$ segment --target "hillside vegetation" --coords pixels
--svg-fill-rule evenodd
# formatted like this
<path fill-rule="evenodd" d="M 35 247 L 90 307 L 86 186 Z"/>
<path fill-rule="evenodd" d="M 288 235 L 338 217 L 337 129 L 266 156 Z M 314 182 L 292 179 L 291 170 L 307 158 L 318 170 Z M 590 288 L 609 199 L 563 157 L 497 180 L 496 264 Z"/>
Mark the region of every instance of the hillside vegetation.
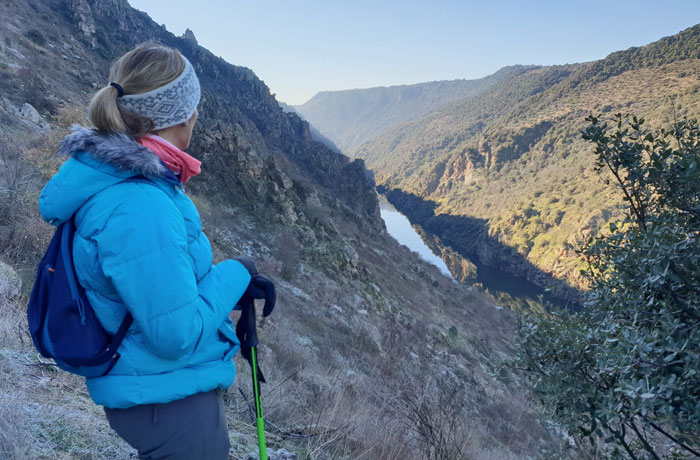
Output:
<path fill-rule="evenodd" d="M 541 270 L 578 287 L 586 285 L 579 273 L 582 267 L 574 249 L 609 220 L 620 215 L 621 199 L 604 187 L 604 182 L 593 169 L 592 149 L 581 139 L 580 128 L 588 114 L 632 112 L 645 119 L 649 126 L 662 127 L 686 116 L 697 117 L 700 110 L 700 25 L 646 46 L 614 53 L 602 60 L 588 63 L 537 68 L 509 76 L 477 96 L 450 104 L 421 118 L 399 126 L 363 144 L 353 154 L 365 160 L 381 186 L 416 196 L 432 205 L 436 215 L 457 216 L 484 220 L 484 230 L 476 234 L 447 227 L 431 229 L 449 246 L 466 248 L 466 256 L 477 258 L 490 265 L 523 275 L 541 284 L 548 278 L 539 275 Z M 525 259 L 514 262 L 510 251 L 501 250 L 503 245 L 514 249 Z"/>

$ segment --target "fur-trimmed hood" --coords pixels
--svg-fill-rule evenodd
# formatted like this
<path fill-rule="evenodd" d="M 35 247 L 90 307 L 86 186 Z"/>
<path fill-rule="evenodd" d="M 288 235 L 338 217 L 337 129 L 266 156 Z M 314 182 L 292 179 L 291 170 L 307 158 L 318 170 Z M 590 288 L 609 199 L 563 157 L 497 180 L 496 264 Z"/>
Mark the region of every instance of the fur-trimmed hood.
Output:
<path fill-rule="evenodd" d="M 142 175 L 161 183 L 166 187 L 181 187 L 180 182 L 172 171 L 164 164 L 160 158 L 149 149 L 139 144 L 131 137 L 122 133 L 104 133 L 74 124 L 69 135 L 60 142 L 56 155 L 67 155 L 71 157 L 63 164 L 58 172 L 49 181 L 40 194 L 39 206 L 42 217 L 48 222 L 57 225 L 67 220 L 86 202 L 96 194 L 110 186 L 134 176 Z"/>
<path fill-rule="evenodd" d="M 57 151 L 57 155 L 71 155 L 78 151 L 88 152 L 96 159 L 104 163 L 109 164 L 120 170 L 126 170 L 133 171 L 148 177 L 167 177 L 170 171 L 160 158 L 147 148 L 138 143 L 129 135 L 122 133 L 103 133 L 99 131 L 81 126 L 74 123 L 71 127 L 71 133 L 62 140 Z"/>

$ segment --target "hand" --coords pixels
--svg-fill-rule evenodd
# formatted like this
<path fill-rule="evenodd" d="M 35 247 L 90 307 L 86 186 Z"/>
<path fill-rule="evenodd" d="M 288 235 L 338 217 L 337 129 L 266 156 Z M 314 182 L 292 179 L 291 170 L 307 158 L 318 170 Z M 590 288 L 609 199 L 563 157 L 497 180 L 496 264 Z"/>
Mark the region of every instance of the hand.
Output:
<path fill-rule="evenodd" d="M 242 307 L 249 303 L 253 303 L 254 299 L 265 299 L 265 305 L 263 308 L 263 316 L 268 316 L 275 307 L 275 303 L 277 299 L 277 293 L 275 289 L 275 284 L 267 276 L 259 274 L 254 264 L 252 265 L 255 270 L 254 274 L 246 264 L 244 264 L 251 274 L 250 281 L 246 290 L 241 298 L 238 302 Z M 253 262 L 248 259 L 251 265 Z"/>

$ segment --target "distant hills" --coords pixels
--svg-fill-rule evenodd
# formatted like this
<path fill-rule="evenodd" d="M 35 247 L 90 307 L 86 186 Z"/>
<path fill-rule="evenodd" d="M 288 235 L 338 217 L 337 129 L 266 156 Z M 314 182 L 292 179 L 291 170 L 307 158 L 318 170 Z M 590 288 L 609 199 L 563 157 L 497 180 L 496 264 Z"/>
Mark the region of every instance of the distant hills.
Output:
<path fill-rule="evenodd" d="M 574 251 L 579 242 L 598 231 L 607 222 L 622 214 L 622 203 L 610 198 L 603 182 L 593 170 L 591 146 L 581 140 L 580 133 L 586 115 L 632 112 L 645 118 L 648 126 L 663 127 L 682 116 L 697 117 L 700 113 L 700 24 L 648 45 L 615 52 L 601 60 L 578 64 L 542 67 L 510 67 L 484 79 L 474 81 L 467 94 L 450 99 L 442 94 L 430 112 L 426 103 L 404 105 L 399 97 L 382 99 L 379 94 L 394 94 L 400 90 L 391 88 L 320 93 L 300 108 L 313 123 L 315 114 L 329 114 L 319 128 L 348 153 L 365 160 L 379 185 L 404 195 L 410 195 L 431 203 L 435 215 L 458 216 L 485 221 L 479 232 L 466 231 L 458 225 L 444 226 L 420 213 L 420 224 L 440 237 L 443 243 L 487 264 L 534 279 L 539 269 L 577 286 L 580 263 Z M 378 95 L 373 99 L 381 128 L 370 131 L 364 118 L 354 122 L 366 106 L 369 94 Z M 513 252 L 503 250 L 504 244 L 525 258 L 523 263 L 513 263 Z M 413 199 L 395 202 L 410 215 Z M 347 122 L 343 131 L 333 127 L 343 118 Z M 400 112 L 406 107 L 418 107 L 407 115 Z"/>
<path fill-rule="evenodd" d="M 328 91 L 320 92 L 302 105 L 294 106 L 295 110 L 344 151 L 352 151 L 364 142 L 377 136 L 398 125 L 418 118 L 448 103 L 477 95 L 509 76 L 522 73 L 535 68 L 531 66 L 514 66 L 504 68 L 492 75 L 480 79 L 468 80 L 439 81 L 408 85 L 339 91 Z"/>

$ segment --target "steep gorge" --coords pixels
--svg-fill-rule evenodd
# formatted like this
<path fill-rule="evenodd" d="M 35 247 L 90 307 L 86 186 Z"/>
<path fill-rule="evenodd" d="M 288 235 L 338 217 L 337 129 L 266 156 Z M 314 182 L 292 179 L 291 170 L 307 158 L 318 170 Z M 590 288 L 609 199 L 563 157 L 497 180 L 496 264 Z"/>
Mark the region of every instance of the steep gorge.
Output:
<path fill-rule="evenodd" d="M 700 26 L 694 26 L 675 35 L 644 46 L 614 53 L 601 60 L 587 63 L 531 68 L 507 76 L 476 95 L 451 102 L 421 117 L 392 128 L 346 153 L 365 160 L 377 183 L 390 193 L 388 197 L 411 196 L 419 198 L 433 209 L 430 222 L 419 217 L 414 222 L 432 233 L 451 248 L 480 248 L 481 256 L 470 250 L 463 254 L 560 292 L 562 296 L 584 286 L 578 272 L 582 266 L 575 249 L 623 212 L 623 202 L 610 198 L 609 190 L 594 170 L 592 148 L 581 139 L 580 133 L 589 114 L 633 113 L 645 119 L 645 125 L 654 128 L 666 127 L 675 119 L 700 116 Z M 394 201 L 397 208 L 409 216 L 422 214 L 402 200 Z M 467 224 L 456 224 L 460 220 L 484 222 L 480 232 L 472 232 Z M 345 129 L 362 129 L 359 124 Z"/>
<path fill-rule="evenodd" d="M 194 64 L 202 86 L 202 103 L 189 152 L 203 161 L 203 173 L 187 183 L 187 192 L 197 205 L 216 260 L 247 254 L 278 284 L 279 302 L 274 314 L 259 324 L 261 364 L 269 381 L 265 396 L 272 445 L 302 453 L 313 449 L 318 458 L 356 458 L 359 453 L 380 459 L 388 452 L 397 458 L 420 459 L 432 440 L 414 436 L 424 422 L 450 414 L 455 432 L 443 435 L 470 436 L 465 456 L 508 459 L 558 448 L 556 440 L 539 422 L 543 418 L 515 372 L 499 364 L 512 355 L 513 317 L 490 299 L 454 283 L 385 234 L 372 182 L 368 182 L 362 160 L 346 158 L 312 139 L 308 124 L 293 114 L 284 113 L 266 85 L 250 69 L 229 64 L 198 45 L 192 34 L 178 38 L 123 0 L 0 0 L 0 195 L 0 258 L 3 269 L 0 287 L 12 282 L 11 289 L 0 291 L 0 429 L 12 436 L 0 436 L 0 453 L 12 459 L 76 456 L 111 459 L 128 457 L 131 451 L 116 439 L 85 392 L 82 381 L 37 360 L 25 333 L 24 306 L 34 269 L 54 229 L 40 220 L 36 207 L 39 190 L 58 165 L 52 153 L 72 122 L 86 123 L 84 110 L 92 93 L 104 85 L 110 61 L 144 40 L 155 40 L 180 50 Z M 241 375 L 225 395 L 235 458 L 242 458 L 256 446 L 246 406 L 249 383 L 245 363 L 236 359 Z"/>

